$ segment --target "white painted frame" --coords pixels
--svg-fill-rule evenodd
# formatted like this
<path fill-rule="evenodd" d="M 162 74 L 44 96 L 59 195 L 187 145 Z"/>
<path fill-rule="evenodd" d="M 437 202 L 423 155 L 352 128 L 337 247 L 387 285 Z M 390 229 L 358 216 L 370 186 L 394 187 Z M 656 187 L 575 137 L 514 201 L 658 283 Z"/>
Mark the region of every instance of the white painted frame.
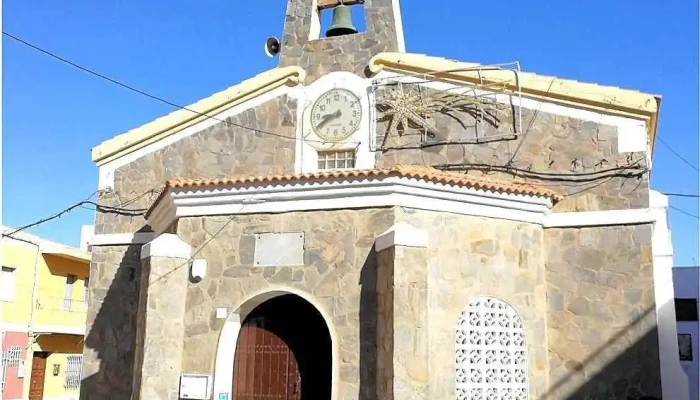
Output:
<path fill-rule="evenodd" d="M 617 127 L 617 147 L 618 153 L 635 152 L 644 152 L 649 158 L 650 148 L 647 133 L 647 122 L 642 119 L 620 117 L 572 107 L 568 107 L 558 104 L 527 98 L 525 94 L 518 96 L 514 94 L 498 93 L 482 90 L 473 89 L 472 85 L 467 84 L 459 85 L 437 80 L 427 81 L 421 75 L 409 75 L 388 71 L 380 71 L 372 81 L 398 82 L 410 84 L 420 83 L 425 87 L 436 90 L 458 93 L 460 89 L 464 90 L 469 89 L 471 93 L 478 95 L 488 95 L 490 99 L 502 104 L 518 106 L 526 109 L 558 115 Z"/>
<path fill-rule="evenodd" d="M 338 367 L 340 362 L 337 336 L 329 313 L 312 295 L 296 289 L 283 286 L 270 286 L 251 295 L 237 304 L 226 320 L 220 334 L 217 347 L 214 371 L 213 398 L 218 398 L 219 393 L 229 393 L 230 399 L 233 380 L 235 350 L 242 323 L 248 314 L 256 307 L 266 301 L 279 296 L 289 294 L 297 295 L 308 302 L 317 309 L 325 321 L 331 340 L 332 363 L 331 388 L 331 399 L 336 399 L 338 390 Z"/>
<path fill-rule="evenodd" d="M 355 151 L 355 169 L 371 169 L 376 165 L 375 154 L 371 150 L 375 141 L 376 123 L 373 117 L 371 106 L 374 95 L 372 88 L 372 80 L 360 77 L 351 72 L 343 71 L 336 71 L 323 76 L 304 88 L 297 107 L 297 115 L 295 163 L 295 173 L 306 173 L 318 171 L 318 151 L 344 151 L 351 150 Z M 325 142 L 312 131 L 311 124 L 311 115 L 310 110 L 316 99 L 324 93 L 334 89 L 344 89 L 353 93 L 359 99 L 362 114 L 357 131 L 343 141 L 337 142 Z"/>
<path fill-rule="evenodd" d="M 653 278 L 654 285 L 656 318 L 659 347 L 659 357 L 663 398 L 685 400 L 689 400 L 688 377 L 684 372 L 680 362 L 677 336 L 678 332 L 675 313 L 673 275 L 673 248 L 671 240 L 671 234 L 667 220 L 668 197 L 654 190 L 650 190 L 649 204 L 655 220 L 652 230 Z"/>

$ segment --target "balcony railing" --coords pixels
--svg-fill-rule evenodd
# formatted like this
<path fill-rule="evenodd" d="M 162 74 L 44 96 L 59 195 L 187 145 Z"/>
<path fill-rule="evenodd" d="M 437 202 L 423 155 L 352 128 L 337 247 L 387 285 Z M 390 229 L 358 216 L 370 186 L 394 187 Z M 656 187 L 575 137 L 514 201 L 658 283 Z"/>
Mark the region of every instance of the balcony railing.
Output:
<path fill-rule="evenodd" d="M 60 311 L 76 313 L 87 313 L 87 303 L 81 300 L 57 298 L 53 297 L 40 297 L 36 303 L 36 309 L 46 311 Z"/>

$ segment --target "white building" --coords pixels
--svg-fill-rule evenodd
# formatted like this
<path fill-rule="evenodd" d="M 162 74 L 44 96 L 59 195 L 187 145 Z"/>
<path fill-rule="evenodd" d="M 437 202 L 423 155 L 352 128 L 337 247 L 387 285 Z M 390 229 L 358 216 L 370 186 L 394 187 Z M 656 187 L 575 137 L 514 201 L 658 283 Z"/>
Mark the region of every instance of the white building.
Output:
<path fill-rule="evenodd" d="M 700 326 L 698 322 L 698 299 L 700 291 L 700 267 L 675 267 L 673 271 L 677 327 L 679 346 L 679 355 L 682 366 L 688 375 L 690 395 L 690 399 L 700 399 L 700 390 L 698 354 L 699 347 Z"/>

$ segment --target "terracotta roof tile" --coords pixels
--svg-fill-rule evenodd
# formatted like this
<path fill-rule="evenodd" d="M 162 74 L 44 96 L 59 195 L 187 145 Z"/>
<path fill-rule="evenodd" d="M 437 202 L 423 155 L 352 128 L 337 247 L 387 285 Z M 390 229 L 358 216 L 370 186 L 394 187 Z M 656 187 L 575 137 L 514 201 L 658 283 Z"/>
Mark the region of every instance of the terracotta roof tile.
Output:
<path fill-rule="evenodd" d="M 186 179 L 180 178 L 168 180 L 161 193 L 152 205 L 151 210 L 155 206 L 170 188 L 197 188 L 215 186 L 245 186 L 249 185 L 300 182 L 315 182 L 331 180 L 347 180 L 388 177 L 400 177 L 425 180 L 437 183 L 467 187 L 476 189 L 522 195 L 540 196 L 550 198 L 554 203 L 562 199 L 555 191 L 533 184 L 521 182 L 510 182 L 487 179 L 451 172 L 442 171 L 431 167 L 419 165 L 399 165 L 390 169 L 344 170 L 334 170 L 303 174 L 294 174 L 259 176 L 236 176 L 228 178 L 194 179 Z"/>

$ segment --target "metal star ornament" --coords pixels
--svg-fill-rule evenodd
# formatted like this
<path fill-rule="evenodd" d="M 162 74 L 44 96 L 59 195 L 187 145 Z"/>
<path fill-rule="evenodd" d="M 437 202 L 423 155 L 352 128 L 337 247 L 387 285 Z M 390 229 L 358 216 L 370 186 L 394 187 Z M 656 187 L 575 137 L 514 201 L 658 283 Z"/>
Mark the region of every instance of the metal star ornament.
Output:
<path fill-rule="evenodd" d="M 430 131 L 437 132 L 437 128 L 428 120 L 427 115 L 432 112 L 430 105 L 424 98 L 422 94 L 412 86 L 407 88 L 400 83 L 395 88 L 384 94 L 376 106 L 384 113 L 382 119 L 387 119 L 390 121 L 386 132 L 386 136 L 397 134 L 400 136 L 408 129 L 411 122 L 417 125 L 424 127 Z"/>

